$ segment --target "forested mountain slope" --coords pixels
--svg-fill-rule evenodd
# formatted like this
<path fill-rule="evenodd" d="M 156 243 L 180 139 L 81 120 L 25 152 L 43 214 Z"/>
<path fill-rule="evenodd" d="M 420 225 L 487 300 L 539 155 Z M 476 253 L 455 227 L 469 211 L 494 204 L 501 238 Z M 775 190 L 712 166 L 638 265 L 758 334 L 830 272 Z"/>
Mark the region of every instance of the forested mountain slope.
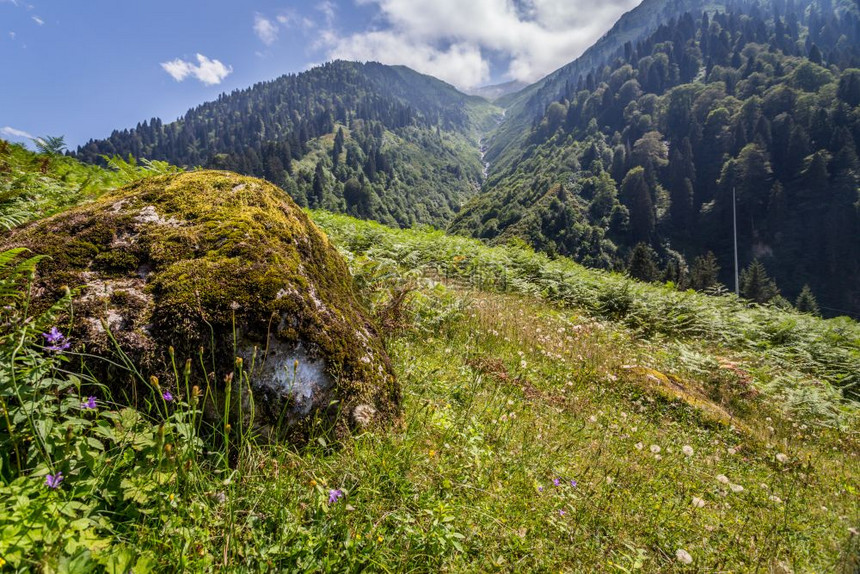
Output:
<path fill-rule="evenodd" d="M 608 32 L 578 58 L 535 83 L 515 93 L 502 96 L 495 102 L 507 109 L 505 121 L 488 142 L 486 158 L 495 163 L 510 154 L 516 154 L 525 142 L 533 121 L 544 113 L 547 105 L 557 100 L 583 77 L 594 69 L 609 64 L 626 44 L 634 44 L 649 35 L 662 24 L 687 11 L 712 10 L 726 6 L 723 0 L 708 1 L 698 0 L 645 0 L 635 8 L 624 14 Z"/>
<path fill-rule="evenodd" d="M 593 267 L 628 268 L 635 244 L 644 243 L 635 255 L 636 274 L 644 279 L 668 279 L 685 286 L 706 287 L 717 279 L 732 285 L 732 191 L 736 192 L 741 267 L 760 259 L 786 297 L 794 298 L 807 283 L 830 313 L 860 313 L 860 217 L 857 146 L 860 142 L 860 19 L 854 3 L 812 2 L 737 3 L 718 13 L 687 12 L 667 20 L 649 37 L 619 49 L 611 65 L 599 66 L 571 82 L 531 125 L 520 148 L 511 148 L 493 165 L 483 194 L 471 201 L 453 223 L 452 230 L 497 241 L 516 236 L 543 250 L 572 257 Z M 764 303 L 778 293 L 756 267 L 748 273 L 749 296 Z M 711 251 L 717 256 L 696 260 L 698 278 L 685 272 L 694 259 Z"/>
<path fill-rule="evenodd" d="M 213 167 L 263 177 L 283 187 L 302 205 L 330 209 L 398 225 L 419 223 L 446 224 L 463 201 L 476 191 L 483 175 L 477 141 L 499 111 L 481 98 L 466 96 L 444 82 L 400 66 L 336 61 L 297 75 L 288 75 L 219 97 L 191 110 L 175 122 L 165 123 L 156 117 L 131 129 L 113 132 L 107 140 L 93 140 L 78 149 L 75 156 L 85 161 L 98 162 L 102 155 L 118 155 L 169 161 L 177 165 Z"/>

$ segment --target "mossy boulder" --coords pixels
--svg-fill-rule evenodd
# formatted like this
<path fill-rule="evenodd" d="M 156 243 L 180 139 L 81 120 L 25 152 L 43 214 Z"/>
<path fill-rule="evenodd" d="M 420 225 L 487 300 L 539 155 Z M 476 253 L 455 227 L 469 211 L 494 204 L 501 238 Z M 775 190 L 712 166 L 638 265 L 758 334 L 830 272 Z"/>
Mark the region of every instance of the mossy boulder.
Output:
<path fill-rule="evenodd" d="M 344 261 L 325 236 L 281 189 L 261 180 L 220 171 L 199 171 L 144 179 L 91 203 L 17 230 L 0 239 L 0 249 L 22 246 L 49 256 L 40 266 L 35 286 L 35 306 L 48 307 L 67 286 L 75 291 L 70 335 L 78 350 L 115 359 L 118 345 L 145 377 L 134 376 L 120 369 L 107 370 L 108 362 L 90 364 L 116 394 L 134 402 L 149 374 L 155 374 L 163 385 L 184 393 L 184 380 L 177 382 L 168 350 L 174 348 L 181 380 L 184 361 L 191 358 L 192 382 L 208 392 L 207 409 L 221 413 L 227 382 L 232 378 L 234 405 L 248 409 L 253 396 L 254 425 L 270 434 L 277 423 L 295 431 L 307 424 L 308 419 L 349 421 L 363 425 L 391 420 L 399 408 L 399 391 L 380 338 L 354 296 L 350 274 Z"/>

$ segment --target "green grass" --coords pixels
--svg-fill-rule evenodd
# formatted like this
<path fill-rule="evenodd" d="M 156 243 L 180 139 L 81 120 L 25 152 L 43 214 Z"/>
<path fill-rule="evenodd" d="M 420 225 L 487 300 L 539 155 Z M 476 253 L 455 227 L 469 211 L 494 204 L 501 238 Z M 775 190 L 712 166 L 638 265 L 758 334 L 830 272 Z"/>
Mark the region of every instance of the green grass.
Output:
<path fill-rule="evenodd" d="M 39 333 L 52 324 L 52 317 L 11 321 L 26 313 L 26 276 L 34 261 L 14 272 L 0 264 L 1 323 L 0 391 L 17 438 L 11 442 L 30 453 L 19 472 L 5 442 L 0 460 L 0 557 L 9 571 L 134 571 L 611 572 L 855 572 L 860 565 L 860 538 L 849 530 L 860 527 L 860 429 L 857 403 L 843 398 L 857 385 L 859 326 L 846 319 L 827 320 L 748 305 L 732 297 L 711 297 L 632 282 L 621 276 L 591 271 L 562 260 L 552 261 L 521 246 L 492 248 L 427 229 L 399 231 L 317 211 L 312 216 L 347 256 L 359 294 L 386 327 L 387 346 L 403 390 L 403 413 L 393 428 L 376 429 L 335 442 L 324 433 L 302 448 L 258 444 L 246 436 L 231 454 L 199 424 L 193 393 L 182 393 L 168 410 L 153 387 L 150 411 L 134 413 L 99 395 L 99 411 L 80 414 L 73 364 L 42 350 Z M 61 489 L 45 488 L 44 474 L 68 468 Z M 329 490 L 342 489 L 346 496 L 329 505 Z M 678 549 L 691 554 L 690 566 L 676 559 Z M 0 439 L 9 440 L 8 427 L 2 423 Z"/>

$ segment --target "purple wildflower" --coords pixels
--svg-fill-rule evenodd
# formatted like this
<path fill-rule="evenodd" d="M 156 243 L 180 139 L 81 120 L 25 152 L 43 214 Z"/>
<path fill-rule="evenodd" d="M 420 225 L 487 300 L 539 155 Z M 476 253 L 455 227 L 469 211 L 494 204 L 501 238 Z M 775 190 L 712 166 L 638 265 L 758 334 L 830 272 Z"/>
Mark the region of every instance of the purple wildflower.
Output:
<path fill-rule="evenodd" d="M 46 339 L 47 343 L 52 344 L 58 343 L 64 339 L 63 335 L 55 325 L 49 332 L 41 334 Z"/>
<path fill-rule="evenodd" d="M 553 484 L 556 486 L 560 486 L 560 480 L 559 478 L 555 478 L 554 480 L 553 478 Z"/>
<path fill-rule="evenodd" d="M 50 475 L 50 474 L 46 476 L 46 484 L 49 488 L 54 489 L 58 488 L 64 477 L 61 475 L 64 474 L 60 471 L 54 475 Z"/>
<path fill-rule="evenodd" d="M 559 509 L 559 514 L 560 516 L 564 516 L 566 513 L 563 509 Z"/>
<path fill-rule="evenodd" d="M 174 398 L 172 394 L 168 391 L 164 391 L 162 394 L 164 401 L 168 402 L 172 402 Z"/>
<path fill-rule="evenodd" d="M 573 479 L 570 482 L 570 483 L 572 487 L 576 487 L 577 485 L 577 481 Z"/>
<path fill-rule="evenodd" d="M 97 409 L 96 397 L 90 395 L 87 400 L 81 404 L 80 408 L 86 410 L 93 409 Z"/>
<path fill-rule="evenodd" d="M 542 492 L 541 493 L 543 492 L 543 487 L 541 486 L 538 487 L 538 492 Z"/>
<path fill-rule="evenodd" d="M 334 489 L 329 491 L 329 504 L 333 504 L 337 502 L 343 495 L 343 491 L 339 489 Z"/>
<path fill-rule="evenodd" d="M 49 345 L 45 349 L 55 352 L 59 352 L 67 350 L 70 346 L 70 343 L 56 326 L 53 326 L 49 332 L 41 334 Z"/>

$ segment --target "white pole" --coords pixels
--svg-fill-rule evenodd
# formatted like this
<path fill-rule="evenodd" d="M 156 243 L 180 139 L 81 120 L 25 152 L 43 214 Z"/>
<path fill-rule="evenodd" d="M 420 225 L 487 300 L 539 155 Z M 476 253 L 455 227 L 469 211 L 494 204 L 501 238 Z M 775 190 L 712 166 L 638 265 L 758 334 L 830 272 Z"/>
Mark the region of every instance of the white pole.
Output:
<path fill-rule="evenodd" d="M 735 188 L 733 185 L 733 227 L 734 249 L 734 261 L 735 283 L 735 292 L 739 297 L 739 282 L 738 259 L 737 223 L 736 214 L 736 197 Z"/>

